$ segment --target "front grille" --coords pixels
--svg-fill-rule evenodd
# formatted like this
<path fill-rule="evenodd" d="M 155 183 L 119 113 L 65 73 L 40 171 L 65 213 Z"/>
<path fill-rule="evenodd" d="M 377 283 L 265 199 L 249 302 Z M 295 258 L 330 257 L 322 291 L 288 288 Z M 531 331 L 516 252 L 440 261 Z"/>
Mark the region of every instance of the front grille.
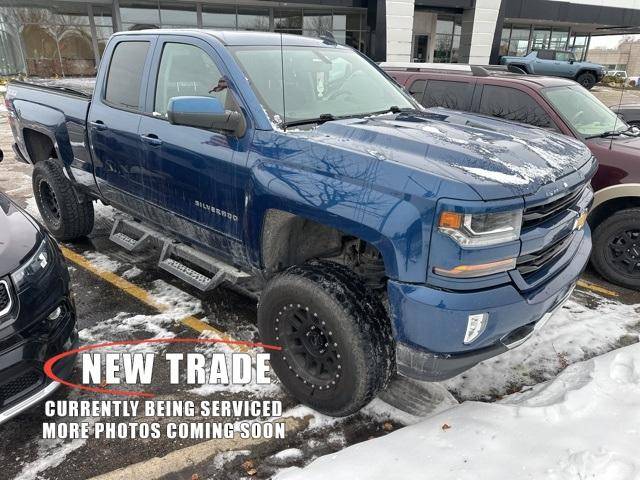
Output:
<path fill-rule="evenodd" d="M 0 405 L 2 405 L 26 392 L 39 383 L 41 379 L 40 375 L 34 371 L 29 371 L 0 386 Z"/>
<path fill-rule="evenodd" d="M 537 225 L 543 222 L 554 215 L 575 205 L 582 195 L 586 186 L 582 185 L 560 198 L 542 205 L 538 205 L 526 208 L 523 213 L 523 222 L 522 227 L 523 229 L 535 227 Z"/>
<path fill-rule="evenodd" d="M 569 234 L 559 241 L 552 244 L 543 249 L 529 254 L 522 255 L 517 259 L 516 268 L 524 278 L 525 277 L 534 273 L 560 255 L 567 249 L 573 238 L 573 234 Z"/>
<path fill-rule="evenodd" d="M 8 283 L 4 280 L 0 280 L 0 318 L 6 314 L 10 311 L 11 307 L 11 298 Z"/>

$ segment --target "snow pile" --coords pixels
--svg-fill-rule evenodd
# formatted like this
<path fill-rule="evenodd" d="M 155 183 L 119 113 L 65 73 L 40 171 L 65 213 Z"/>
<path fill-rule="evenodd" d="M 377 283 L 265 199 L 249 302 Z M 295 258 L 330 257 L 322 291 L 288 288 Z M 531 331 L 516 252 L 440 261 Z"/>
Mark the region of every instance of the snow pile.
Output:
<path fill-rule="evenodd" d="M 640 458 L 637 453 L 640 442 L 640 344 L 635 344 L 587 361 L 574 364 L 566 369 L 554 380 L 537 386 L 527 392 L 512 395 L 497 403 L 467 402 L 383 437 L 352 446 L 338 453 L 322 457 L 303 469 L 287 469 L 277 476 L 277 480 L 349 479 L 368 479 L 410 478 L 501 479 L 506 478 L 564 480 L 595 478 L 602 480 L 637 480 L 640 476 Z"/>
<path fill-rule="evenodd" d="M 637 325 L 640 320 L 640 310 L 636 311 L 637 306 L 624 304 L 578 290 L 565 306 L 555 313 L 548 323 L 523 345 L 501 355 L 485 361 L 468 371 L 443 383 L 444 387 L 455 394 L 458 399 L 469 400 L 485 400 L 517 390 L 523 386 L 536 384 L 554 377 L 557 373 L 568 365 L 611 350 L 619 345 L 620 339 L 626 335 L 637 336 Z M 585 307 L 590 303 L 595 305 Z"/>

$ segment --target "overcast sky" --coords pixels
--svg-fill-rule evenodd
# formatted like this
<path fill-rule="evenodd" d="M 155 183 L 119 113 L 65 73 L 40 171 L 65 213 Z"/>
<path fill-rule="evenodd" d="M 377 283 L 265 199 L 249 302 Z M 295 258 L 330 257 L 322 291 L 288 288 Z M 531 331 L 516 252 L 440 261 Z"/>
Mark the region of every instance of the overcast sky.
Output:
<path fill-rule="evenodd" d="M 613 49 L 617 48 L 619 43 L 626 37 L 634 38 L 636 41 L 640 40 L 640 35 L 613 35 L 611 36 L 592 36 L 590 44 L 590 49 L 599 48 L 609 48 Z"/>

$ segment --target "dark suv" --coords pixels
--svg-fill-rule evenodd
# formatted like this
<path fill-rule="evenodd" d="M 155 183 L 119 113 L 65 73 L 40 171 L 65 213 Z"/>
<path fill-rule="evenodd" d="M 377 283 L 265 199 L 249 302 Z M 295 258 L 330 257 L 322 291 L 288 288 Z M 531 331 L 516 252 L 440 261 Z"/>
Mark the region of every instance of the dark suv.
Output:
<path fill-rule="evenodd" d="M 56 243 L 44 229 L 30 216 L 18 207 L 0 191 L 0 424 L 35 405 L 57 389 L 61 383 L 53 382 L 43 373 L 44 362 L 57 354 L 74 348 L 78 341 L 74 303 L 70 293 L 70 280 L 65 261 Z M 57 362 L 53 368 L 54 375 L 67 380 L 73 371 L 75 356 L 69 356 Z"/>
<path fill-rule="evenodd" d="M 600 166 L 591 184 L 596 192 L 589 218 L 594 242 L 591 261 L 596 270 L 611 282 L 634 289 L 640 288 L 640 131 L 628 125 L 594 96 L 574 81 L 553 77 L 521 75 L 498 70 L 501 67 L 477 67 L 446 65 L 425 68 L 382 64 L 383 68 L 417 100 L 426 108 L 441 107 L 478 113 L 524 123 L 562 133 L 584 142 L 598 159 Z M 549 163 L 555 158 L 548 156 Z"/>

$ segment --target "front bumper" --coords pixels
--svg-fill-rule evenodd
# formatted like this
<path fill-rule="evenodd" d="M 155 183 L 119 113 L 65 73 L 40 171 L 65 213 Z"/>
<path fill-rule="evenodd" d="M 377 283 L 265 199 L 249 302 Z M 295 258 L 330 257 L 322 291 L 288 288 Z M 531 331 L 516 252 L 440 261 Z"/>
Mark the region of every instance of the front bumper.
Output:
<path fill-rule="evenodd" d="M 550 280 L 532 291 L 522 292 L 513 284 L 475 292 L 463 292 L 447 291 L 422 285 L 415 285 L 390 281 L 388 286 L 394 332 L 396 340 L 396 359 L 399 373 L 412 378 L 427 381 L 438 381 L 453 377 L 482 361 L 502 353 L 523 343 L 566 301 L 588 261 L 591 248 L 591 237 L 589 229 L 585 227 L 574 248 L 566 253 L 570 259 L 564 268 Z M 467 345 L 463 343 L 469 315 L 487 312 L 489 320 L 484 332 L 471 344 Z"/>

